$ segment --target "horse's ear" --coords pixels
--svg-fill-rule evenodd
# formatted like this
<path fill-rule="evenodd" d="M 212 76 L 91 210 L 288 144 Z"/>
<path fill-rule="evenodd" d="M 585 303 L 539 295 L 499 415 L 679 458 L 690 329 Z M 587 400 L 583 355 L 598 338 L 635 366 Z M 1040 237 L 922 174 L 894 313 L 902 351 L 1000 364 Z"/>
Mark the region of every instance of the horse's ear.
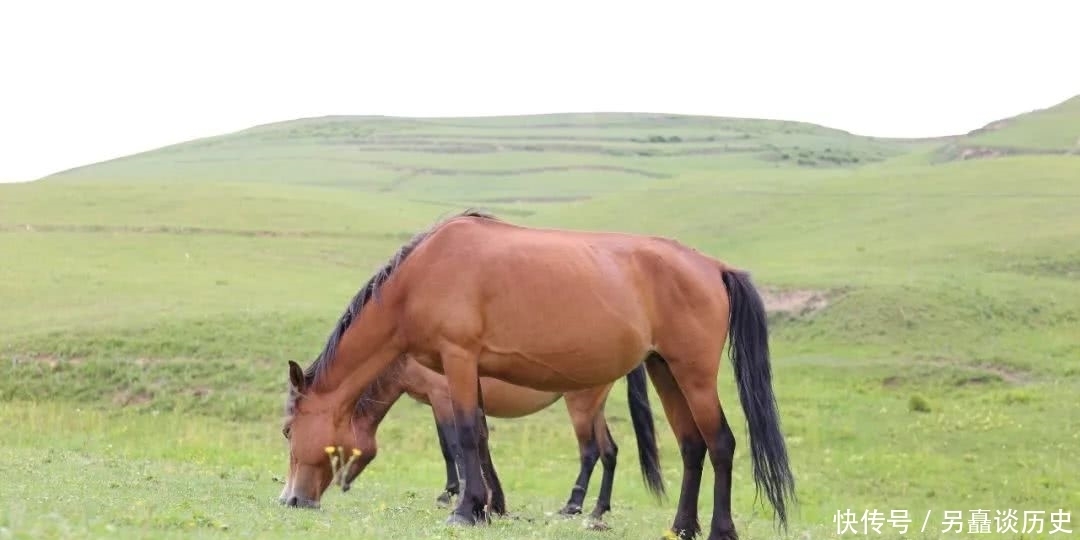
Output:
<path fill-rule="evenodd" d="M 294 389 L 299 392 L 304 391 L 305 378 L 303 370 L 296 362 L 289 360 L 289 375 L 290 381 Z"/>

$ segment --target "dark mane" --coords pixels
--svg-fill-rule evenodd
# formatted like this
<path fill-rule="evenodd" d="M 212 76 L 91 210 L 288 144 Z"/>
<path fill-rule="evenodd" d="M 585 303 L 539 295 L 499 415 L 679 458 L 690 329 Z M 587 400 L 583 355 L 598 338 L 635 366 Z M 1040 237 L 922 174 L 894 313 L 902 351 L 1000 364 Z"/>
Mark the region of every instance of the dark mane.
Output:
<path fill-rule="evenodd" d="M 415 248 L 441 226 L 454 219 L 461 217 L 475 217 L 494 220 L 498 219 L 491 214 L 478 210 L 470 209 L 441 220 L 426 230 L 414 235 L 412 239 L 401 247 L 398 251 L 382 268 L 377 271 L 352 299 L 329 336 L 323 350 L 305 372 L 307 386 L 313 385 L 332 364 L 335 352 L 344 333 L 358 318 L 363 307 L 373 298 L 378 300 L 379 291 L 382 286 Z"/>

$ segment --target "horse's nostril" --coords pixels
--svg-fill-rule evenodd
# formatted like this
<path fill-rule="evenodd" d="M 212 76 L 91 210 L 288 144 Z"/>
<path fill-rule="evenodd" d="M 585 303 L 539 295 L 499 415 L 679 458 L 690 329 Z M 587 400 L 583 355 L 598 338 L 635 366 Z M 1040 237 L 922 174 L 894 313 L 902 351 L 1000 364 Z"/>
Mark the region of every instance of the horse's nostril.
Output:
<path fill-rule="evenodd" d="M 291 507 L 297 507 L 299 503 L 299 500 L 297 496 L 293 496 L 288 499 L 288 500 L 286 504 Z"/>

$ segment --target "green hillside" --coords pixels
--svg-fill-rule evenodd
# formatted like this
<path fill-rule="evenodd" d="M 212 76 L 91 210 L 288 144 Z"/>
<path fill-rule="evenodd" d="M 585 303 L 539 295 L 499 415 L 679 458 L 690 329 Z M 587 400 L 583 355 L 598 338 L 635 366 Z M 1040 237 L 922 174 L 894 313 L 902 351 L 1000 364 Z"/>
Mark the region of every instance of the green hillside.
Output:
<path fill-rule="evenodd" d="M 411 198 L 473 203 L 497 203 L 523 199 L 560 201 L 613 192 L 714 167 L 848 167 L 882 160 L 906 152 L 910 145 L 897 141 L 875 140 L 803 123 L 660 115 L 597 114 L 593 115 L 548 115 L 482 119 L 406 119 L 371 117 L 329 117 L 277 123 L 222 136 L 198 140 L 58 174 L 48 180 L 71 182 L 88 180 L 193 182 L 200 181 L 279 183 L 348 188 L 402 195 Z"/>
<path fill-rule="evenodd" d="M 956 140 L 942 149 L 943 153 L 953 158 L 965 159 L 1024 154 L 1080 154 L 1080 95 L 1057 105 L 1010 118 L 993 122 Z"/>
<path fill-rule="evenodd" d="M 27 184 L 0 187 L 0 419 L 10 427 L 0 441 L 0 467 L 7 481 L 0 502 L 0 533 L 20 538 L 219 537 L 236 534 L 273 539 L 313 533 L 326 537 L 539 538 L 657 538 L 674 516 L 682 465 L 658 400 L 653 398 L 669 500 L 657 504 L 642 490 L 621 382 L 606 407 L 620 454 L 608 534 L 546 515 L 562 506 L 577 473 L 577 448 L 562 404 L 519 421 L 492 419 L 492 449 L 514 518 L 474 531 L 449 531 L 440 524 L 447 511 L 433 506 L 445 474 L 429 410 L 404 398 L 380 429 L 380 456 L 349 494 L 329 493 L 322 512 L 287 511 L 275 502 L 287 462 L 279 425 L 288 359 L 309 363 L 354 291 L 414 233 L 463 206 L 480 205 L 511 221 L 540 226 L 617 230 L 669 236 L 752 272 L 772 313 L 775 384 L 800 496 L 790 538 L 834 537 L 836 511 L 909 510 L 916 532 L 930 511 L 929 528 L 908 538 L 940 538 L 944 510 L 1020 511 L 1042 511 L 1047 532 L 1050 512 L 1080 510 L 1075 473 L 1080 375 L 1080 156 L 1066 151 L 1079 100 L 1000 122 L 995 130 L 935 140 L 881 140 L 802 123 L 646 114 L 581 114 L 461 119 L 332 117 L 276 123 L 70 170 Z M 756 505 L 745 428 L 728 367 L 720 372 L 721 397 L 738 437 L 732 499 L 736 522 L 744 538 L 772 538 L 770 513 Z M 711 470 L 704 475 L 700 513 L 707 524 L 712 502 Z M 963 154 L 956 149 L 994 145 L 1040 151 Z M 598 466 L 586 502 L 592 504 L 600 484 Z M 903 537 L 886 523 L 879 538 Z"/>

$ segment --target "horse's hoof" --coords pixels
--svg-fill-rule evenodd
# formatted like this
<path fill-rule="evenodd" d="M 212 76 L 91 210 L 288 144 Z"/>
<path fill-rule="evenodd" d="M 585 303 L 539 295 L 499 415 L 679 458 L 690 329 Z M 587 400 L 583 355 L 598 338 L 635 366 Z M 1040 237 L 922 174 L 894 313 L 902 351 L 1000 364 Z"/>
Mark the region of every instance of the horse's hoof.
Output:
<path fill-rule="evenodd" d="M 470 516 L 463 516 L 456 513 L 452 513 L 447 519 L 445 523 L 452 526 L 476 526 L 476 520 Z"/>
<path fill-rule="evenodd" d="M 446 507 L 450 506 L 453 496 L 448 492 L 444 491 L 443 493 L 439 495 L 436 499 L 436 505 L 439 507 Z"/>
<path fill-rule="evenodd" d="M 569 517 L 581 514 L 582 510 L 580 506 L 568 504 L 556 513 L 557 515 L 565 517 Z"/>

